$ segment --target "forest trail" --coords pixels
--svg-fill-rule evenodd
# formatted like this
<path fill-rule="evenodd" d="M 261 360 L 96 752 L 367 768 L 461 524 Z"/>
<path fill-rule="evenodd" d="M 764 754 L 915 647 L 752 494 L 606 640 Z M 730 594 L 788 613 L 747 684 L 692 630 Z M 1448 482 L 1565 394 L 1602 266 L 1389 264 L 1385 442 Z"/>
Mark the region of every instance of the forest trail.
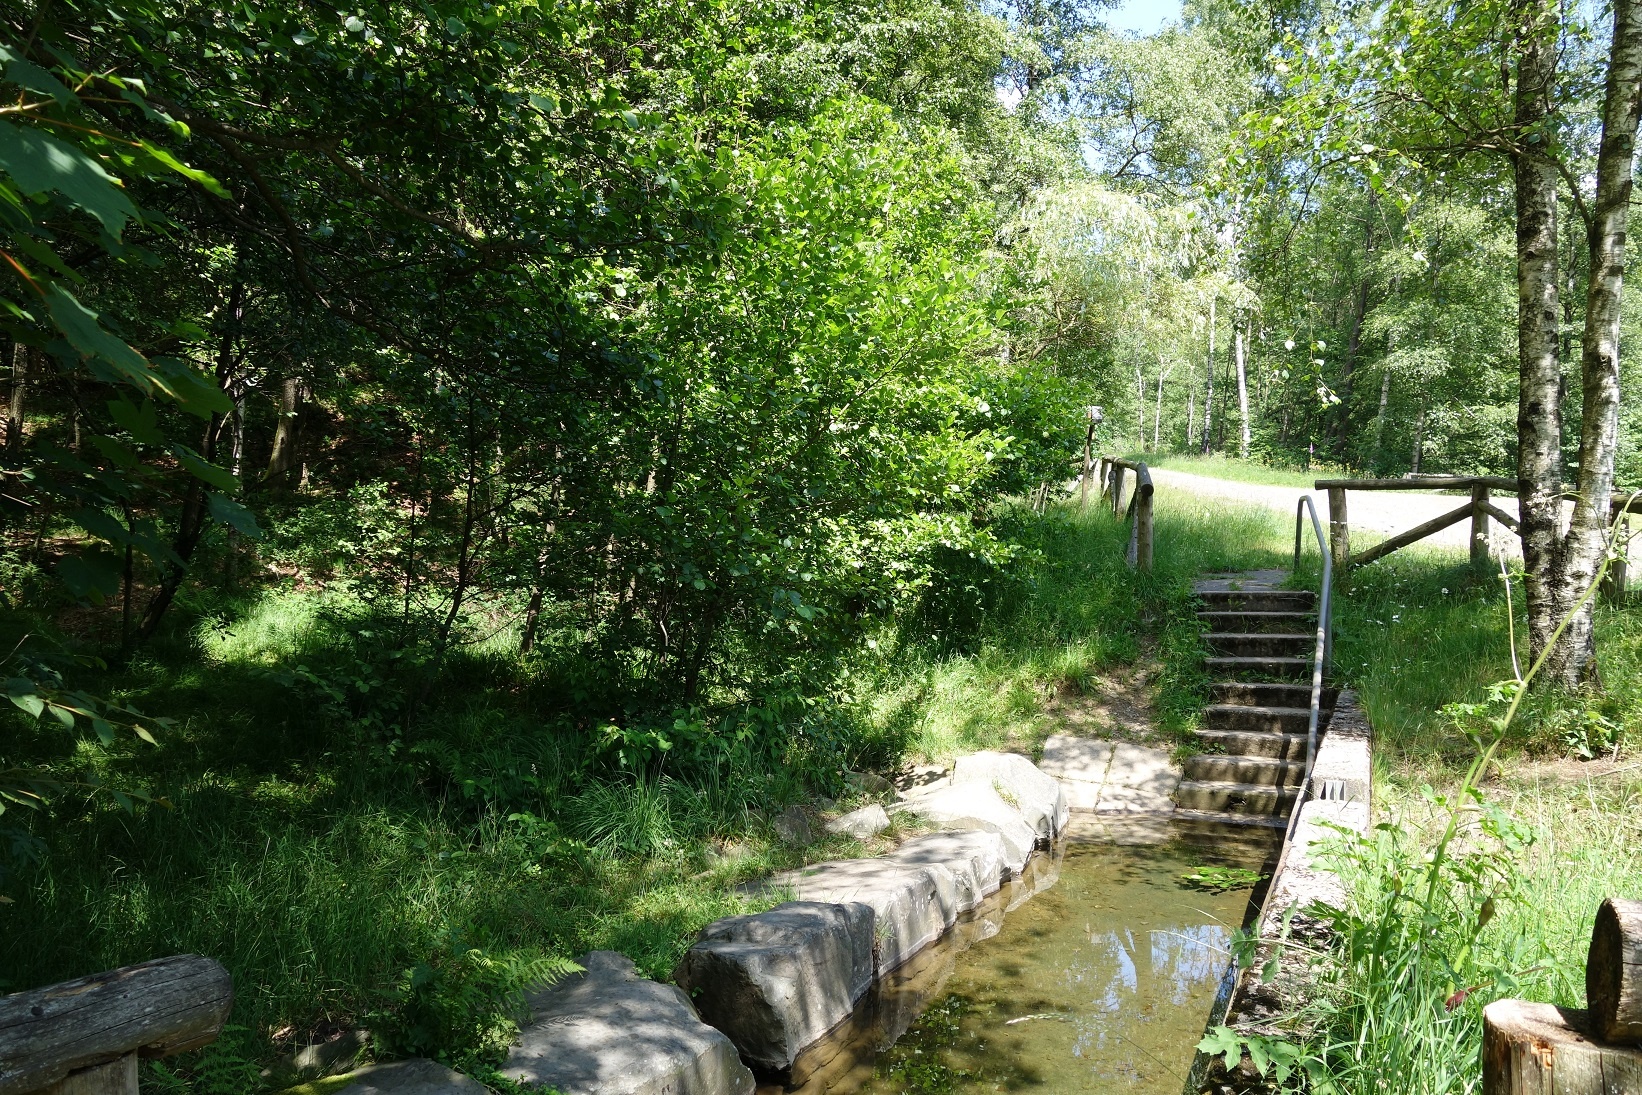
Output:
<path fill-rule="evenodd" d="M 1348 493 L 1348 519 L 1353 532 L 1368 530 L 1386 537 L 1398 533 L 1452 510 L 1464 503 L 1460 495 L 1413 491 L 1356 491 Z M 1293 516 L 1302 489 L 1241 482 L 1153 467 L 1150 471 L 1156 484 L 1202 496 L 1228 499 L 1273 509 Z M 1422 545 L 1435 545 L 1462 552 L 1469 549 L 1470 521 L 1464 519 L 1421 541 Z M 1492 522 L 1495 555 L 1504 550 L 1513 558 L 1520 558 L 1520 544 L 1516 537 Z M 1329 512 L 1326 491 L 1311 490 L 1311 494 L 1320 519 L 1327 523 Z M 1517 515 L 1517 500 L 1509 495 L 1495 495 L 1491 501 L 1508 514 Z"/>

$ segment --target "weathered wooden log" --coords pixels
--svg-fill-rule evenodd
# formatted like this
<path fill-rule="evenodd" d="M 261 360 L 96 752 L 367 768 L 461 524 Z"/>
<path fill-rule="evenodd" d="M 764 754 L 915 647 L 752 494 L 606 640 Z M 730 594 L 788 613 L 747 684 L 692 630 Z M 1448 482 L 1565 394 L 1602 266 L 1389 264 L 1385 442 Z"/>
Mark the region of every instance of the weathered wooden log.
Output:
<path fill-rule="evenodd" d="M 44 1091 L 44 1095 L 135 1095 L 139 1090 L 137 1053 L 130 1053 L 112 1062 L 96 1066 L 73 1073 Z"/>
<path fill-rule="evenodd" d="M 1513 531 L 1519 531 L 1520 526 L 1517 518 L 1489 502 L 1484 501 L 1481 508 L 1494 519 L 1498 521 Z"/>
<path fill-rule="evenodd" d="M 1484 1009 L 1483 1062 L 1483 1095 L 1642 1095 L 1642 1049 L 1601 1045 L 1583 1032 L 1588 1022 L 1587 1013 L 1548 1004 L 1507 999 L 1494 1002 Z"/>
<path fill-rule="evenodd" d="M 114 1062 L 134 1052 L 144 1057 L 161 1057 L 206 1045 L 217 1037 L 232 1006 L 232 978 L 218 962 L 196 955 L 182 955 L 152 961 L 0 998 L 0 1095 L 20 1095 L 49 1087 L 74 1072 Z"/>
<path fill-rule="evenodd" d="M 1602 903 L 1596 914 L 1587 961 L 1586 988 L 1593 1033 L 1603 1041 L 1614 1044 L 1642 1044 L 1642 901 L 1609 898 Z"/>
<path fill-rule="evenodd" d="M 1342 487 L 1332 487 L 1327 490 L 1329 509 L 1329 534 L 1333 568 L 1336 576 L 1343 576 L 1350 562 L 1350 540 L 1346 490 Z"/>
<path fill-rule="evenodd" d="M 1428 490 L 1459 489 L 1468 490 L 1477 485 L 1517 493 L 1518 481 L 1512 478 L 1493 476 L 1442 476 L 1434 475 L 1415 478 L 1381 479 L 1320 479 L 1315 481 L 1315 489 L 1344 488 L 1354 490 Z"/>
<path fill-rule="evenodd" d="M 1472 523 L 1469 550 L 1470 562 L 1475 566 L 1488 563 L 1490 555 L 1489 511 L 1492 507 L 1490 503 L 1490 488 L 1482 484 L 1475 484 L 1471 489 L 1472 503 Z"/>
<path fill-rule="evenodd" d="M 1468 501 L 1465 505 L 1388 539 L 1368 549 L 1351 561 L 1351 566 L 1363 566 L 1471 516 L 1474 506 Z"/>
<path fill-rule="evenodd" d="M 1143 571 L 1151 572 L 1153 565 L 1154 525 L 1154 512 L 1153 508 L 1154 488 L 1147 465 L 1141 464 L 1137 470 L 1134 553 L 1130 563 Z"/>

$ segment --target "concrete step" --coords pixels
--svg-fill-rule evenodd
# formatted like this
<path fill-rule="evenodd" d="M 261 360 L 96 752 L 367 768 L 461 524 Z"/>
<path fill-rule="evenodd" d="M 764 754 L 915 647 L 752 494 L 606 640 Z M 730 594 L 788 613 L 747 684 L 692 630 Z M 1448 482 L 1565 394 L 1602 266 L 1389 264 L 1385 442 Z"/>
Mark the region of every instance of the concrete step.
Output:
<path fill-rule="evenodd" d="M 1280 733 L 1215 729 L 1202 729 L 1195 732 L 1205 751 L 1241 756 L 1260 757 L 1305 761 L 1308 740 L 1306 733 Z"/>
<path fill-rule="evenodd" d="M 1316 598 L 1315 592 L 1302 590 L 1272 590 L 1218 591 L 1210 590 L 1197 593 L 1208 609 L 1224 611 L 1292 611 L 1305 612 L 1314 610 Z"/>
<path fill-rule="evenodd" d="M 1211 673 L 1240 679 L 1261 678 L 1299 679 L 1310 675 L 1312 664 L 1311 657 L 1275 657 L 1211 656 L 1205 659 L 1205 666 Z"/>
<path fill-rule="evenodd" d="M 1216 705 L 1236 705 L 1299 708 L 1309 709 L 1311 694 L 1310 683 L 1251 682 L 1223 681 L 1211 684 L 1211 694 Z M 1333 709 L 1339 689 L 1325 685 L 1322 696 L 1322 705 L 1325 715 Z"/>
<path fill-rule="evenodd" d="M 1209 610 L 1196 613 L 1209 633 L 1241 633 L 1260 632 L 1315 633 L 1315 615 L 1309 612 L 1297 611 L 1243 611 Z"/>
<path fill-rule="evenodd" d="M 1179 807 L 1192 810 L 1205 810 L 1213 812 L 1273 816 L 1286 816 L 1298 795 L 1298 788 L 1278 788 L 1253 784 L 1207 781 L 1183 780 L 1175 790 L 1174 799 Z"/>
<path fill-rule="evenodd" d="M 1196 823 L 1200 825 L 1217 827 L 1234 826 L 1254 830 L 1272 831 L 1270 839 L 1280 843 L 1280 837 L 1288 822 L 1287 817 L 1178 808 L 1168 817 L 1175 823 Z"/>
<path fill-rule="evenodd" d="M 1205 635 L 1205 639 L 1210 649 L 1219 654 L 1246 657 L 1282 656 L 1309 656 L 1315 653 L 1315 635 L 1307 633 L 1222 633 Z"/>
<path fill-rule="evenodd" d="M 1304 778 L 1305 766 L 1303 759 L 1291 760 L 1258 756 L 1199 754 L 1186 759 L 1183 766 L 1185 778 L 1190 781 L 1203 782 L 1221 782 L 1282 788 L 1297 787 Z"/>
<path fill-rule="evenodd" d="M 1305 733 L 1309 728 L 1310 707 L 1283 707 L 1230 704 L 1212 704 L 1204 707 L 1204 725 L 1210 729 L 1274 733 Z"/>

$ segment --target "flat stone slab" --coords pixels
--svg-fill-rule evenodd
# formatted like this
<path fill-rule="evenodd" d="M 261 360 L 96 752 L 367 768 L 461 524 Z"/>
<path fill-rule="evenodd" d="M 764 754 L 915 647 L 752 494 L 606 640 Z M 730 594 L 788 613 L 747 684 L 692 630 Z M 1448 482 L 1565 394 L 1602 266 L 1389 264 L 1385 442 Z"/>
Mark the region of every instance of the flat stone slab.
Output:
<path fill-rule="evenodd" d="M 1050 735 L 1044 745 L 1043 756 L 1038 766 L 1045 773 L 1058 779 L 1100 783 L 1104 783 L 1111 761 L 1114 744 L 1110 741 L 1064 734 Z"/>
<path fill-rule="evenodd" d="M 728 1036 L 747 1063 L 767 1071 L 788 1070 L 800 1052 L 847 1018 L 874 982 L 874 910 L 865 904 L 800 901 L 787 903 L 765 913 L 724 918 L 708 926 L 678 964 L 673 980 L 691 997 L 702 1019 Z"/>
<path fill-rule="evenodd" d="M 1046 740 L 1041 769 L 1059 779 L 1071 808 L 1111 814 L 1148 814 L 1173 812 L 1174 803 L 1171 797 L 1182 775 L 1166 750 L 1144 746 L 1058 734 Z"/>
<path fill-rule="evenodd" d="M 982 751 L 959 758 L 955 763 L 952 778 L 953 787 L 965 787 L 977 784 L 990 785 L 1002 797 L 1016 806 L 1039 840 L 1049 842 L 1066 826 L 1069 808 L 1058 780 L 1042 771 L 1027 758 L 1018 754 L 989 751 Z"/>
<path fill-rule="evenodd" d="M 1287 569 L 1267 569 L 1205 576 L 1192 584 L 1196 592 L 1264 592 L 1280 590 L 1291 574 Z"/>
<path fill-rule="evenodd" d="M 848 835 L 858 840 L 865 840 L 889 828 L 890 818 L 882 805 L 872 804 L 850 812 L 825 823 L 825 828 L 831 833 Z"/>
<path fill-rule="evenodd" d="M 434 1061 L 420 1057 L 400 1061 L 371 1065 L 350 1074 L 348 1084 L 336 1091 L 333 1095 L 487 1095 L 488 1090 L 483 1084 Z"/>
<path fill-rule="evenodd" d="M 790 889 L 795 900 L 838 904 L 857 902 L 872 908 L 875 967 L 879 976 L 894 969 L 944 933 L 957 919 L 957 881 L 943 865 L 913 865 L 880 858 L 825 862 L 777 875 L 770 881 L 773 887 Z"/>
<path fill-rule="evenodd" d="M 908 840 L 885 858 L 913 866 L 941 865 L 952 874 L 956 883 L 956 911 L 960 914 L 970 912 L 1002 885 L 1005 873 L 1005 847 L 1003 838 L 996 833 L 983 830 L 956 830 L 923 835 Z"/>
<path fill-rule="evenodd" d="M 1125 743 L 1115 743 L 1110 766 L 1096 808 L 1100 813 L 1147 813 L 1172 811 L 1175 807 L 1171 796 L 1180 781 L 1181 774 L 1166 750 Z"/>
<path fill-rule="evenodd" d="M 502 1074 L 519 1083 L 552 1088 L 564 1095 L 753 1095 L 755 1080 L 728 1037 L 700 1020 L 686 995 L 676 987 L 642 978 L 631 960 L 613 951 L 594 951 L 576 960 L 585 970 L 528 995 L 531 1017 L 503 1065 Z"/>
<path fill-rule="evenodd" d="M 1020 875 L 1036 844 L 1037 835 L 1016 807 L 1006 802 L 990 784 L 973 784 L 964 786 L 946 786 L 907 801 L 907 808 L 937 826 L 948 829 L 973 829 L 997 833 L 1003 840 L 1005 851 L 1005 867 L 1011 875 Z"/>

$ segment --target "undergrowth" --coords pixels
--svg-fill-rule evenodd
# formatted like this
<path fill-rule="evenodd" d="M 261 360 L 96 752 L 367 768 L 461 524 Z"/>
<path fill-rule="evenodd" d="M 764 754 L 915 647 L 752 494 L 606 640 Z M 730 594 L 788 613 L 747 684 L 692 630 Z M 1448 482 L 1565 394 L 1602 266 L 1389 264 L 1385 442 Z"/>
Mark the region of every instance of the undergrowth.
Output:
<path fill-rule="evenodd" d="M 177 721 L 157 744 L 73 745 L 6 713 L 22 754 L 64 772 L 85 770 L 165 800 L 122 809 L 103 795 L 66 795 L 49 814 L 6 823 L 23 836 L 0 912 L 0 989 L 16 990 L 172 953 L 199 952 L 224 962 L 237 986 L 231 1031 L 215 1046 L 144 1072 L 150 1089 L 197 1095 L 255 1091 L 271 1058 L 328 1031 L 368 1025 L 381 1056 L 419 1052 L 486 1076 L 517 1019 L 518 993 L 591 948 L 620 950 L 648 976 L 666 979 L 693 933 L 720 916 L 762 908 L 741 884 L 807 859 L 859 853 L 842 837 L 801 849 L 781 843 L 770 823 L 785 805 L 838 797 L 840 808 L 865 799 L 842 779 L 846 768 L 880 770 L 987 746 L 1033 750 L 1051 728 L 1042 711 L 1049 696 L 1075 699 L 1106 671 L 1138 661 L 1156 662 L 1163 726 L 1184 736 L 1203 699 L 1191 581 L 1200 571 L 1280 563 L 1283 523 L 1266 513 L 1158 491 L 1155 571 L 1136 575 L 1122 561 L 1128 526 L 1107 512 L 1001 510 L 995 517 L 1018 550 L 991 561 L 952 550 L 915 610 L 867 631 L 856 654 L 829 667 L 801 665 L 759 695 L 714 697 L 697 708 L 600 720 L 579 715 L 576 636 L 550 633 L 525 657 L 505 630 L 451 652 L 439 663 L 411 663 L 385 639 L 394 624 L 341 580 L 306 585 L 298 578 L 193 599 L 175 628 L 90 685 Z"/>

